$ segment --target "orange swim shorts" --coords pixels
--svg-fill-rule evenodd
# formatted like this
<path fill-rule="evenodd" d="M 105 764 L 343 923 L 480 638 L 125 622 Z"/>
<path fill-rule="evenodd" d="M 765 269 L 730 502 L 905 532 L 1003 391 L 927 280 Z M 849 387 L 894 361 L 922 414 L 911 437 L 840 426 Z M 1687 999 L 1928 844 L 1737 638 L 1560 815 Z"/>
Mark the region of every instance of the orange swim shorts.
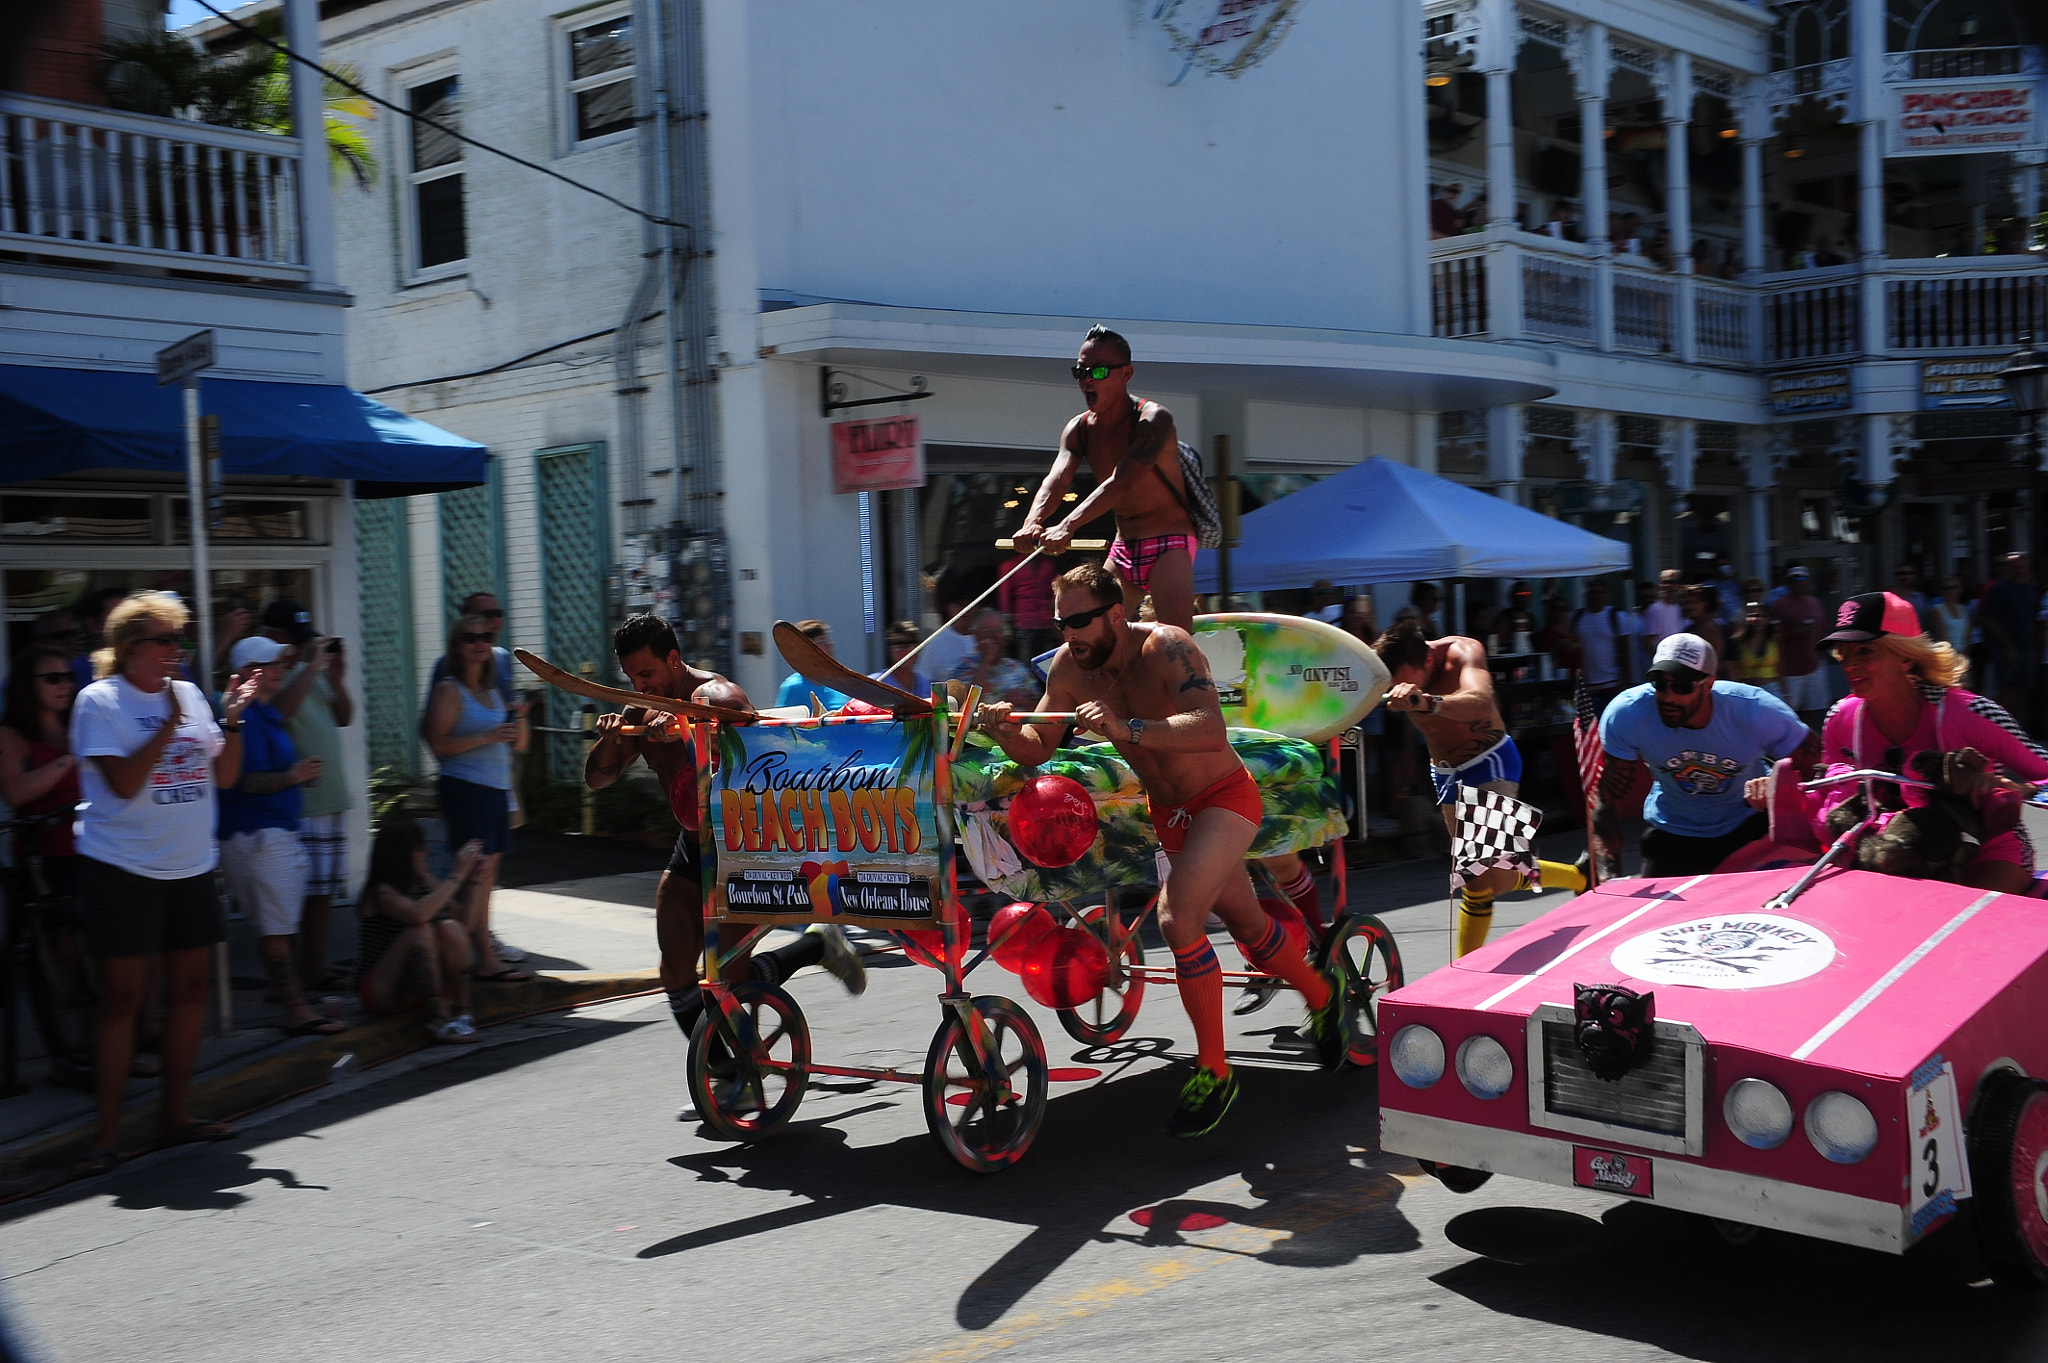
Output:
<path fill-rule="evenodd" d="M 1224 809 L 1244 819 L 1256 829 L 1263 822 L 1263 801 L 1256 782 L 1241 764 L 1235 773 L 1218 781 L 1178 806 L 1164 807 L 1148 797 L 1148 807 L 1160 846 L 1170 855 L 1182 849 L 1195 815 L 1210 807 Z"/>

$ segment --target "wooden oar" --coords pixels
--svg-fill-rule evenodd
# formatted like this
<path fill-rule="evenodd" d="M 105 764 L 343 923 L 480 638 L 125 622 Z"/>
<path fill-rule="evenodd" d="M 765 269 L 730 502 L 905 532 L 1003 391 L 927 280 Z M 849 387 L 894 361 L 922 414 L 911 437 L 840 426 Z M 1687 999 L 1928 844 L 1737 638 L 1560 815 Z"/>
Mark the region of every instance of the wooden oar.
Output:
<path fill-rule="evenodd" d="M 1045 551 L 1042 545 L 1034 549 L 964 607 L 953 617 L 894 663 L 892 667 L 900 666 L 917 657 L 929 644 L 976 608 L 1005 582 Z M 1107 547 L 1106 541 L 1092 539 L 1069 541 L 1068 550 L 1099 550 Z M 1015 548 L 1014 539 L 1004 538 L 996 541 L 997 548 Z"/>
<path fill-rule="evenodd" d="M 710 721 L 743 724 L 752 722 L 756 717 L 752 712 L 742 711 L 604 685 L 571 673 L 524 649 L 512 649 L 514 658 L 545 682 L 559 689 L 594 700 Z"/>
<path fill-rule="evenodd" d="M 883 708 L 900 717 L 924 716 L 934 712 L 931 701 L 853 670 L 824 651 L 791 622 L 779 621 L 772 627 L 775 644 L 787 663 L 808 681 Z"/>

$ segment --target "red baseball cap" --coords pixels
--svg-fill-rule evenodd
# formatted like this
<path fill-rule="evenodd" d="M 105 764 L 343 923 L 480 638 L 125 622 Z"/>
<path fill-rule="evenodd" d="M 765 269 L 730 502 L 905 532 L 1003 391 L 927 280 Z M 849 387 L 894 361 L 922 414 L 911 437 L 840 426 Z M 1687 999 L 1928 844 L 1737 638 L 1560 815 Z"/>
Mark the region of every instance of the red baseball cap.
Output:
<path fill-rule="evenodd" d="M 1863 642 L 1885 635 L 1916 636 L 1924 632 L 1917 612 L 1910 602 L 1891 592 L 1869 592 L 1850 597 L 1839 607 L 1835 631 L 1824 638 L 1822 643 Z"/>

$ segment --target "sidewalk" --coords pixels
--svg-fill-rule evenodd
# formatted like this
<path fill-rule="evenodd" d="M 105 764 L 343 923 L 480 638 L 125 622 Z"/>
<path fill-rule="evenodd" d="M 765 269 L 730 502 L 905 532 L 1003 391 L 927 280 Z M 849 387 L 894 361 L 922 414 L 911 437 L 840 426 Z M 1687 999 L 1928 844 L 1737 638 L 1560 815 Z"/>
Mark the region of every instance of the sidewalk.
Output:
<path fill-rule="evenodd" d="M 520 968 L 536 972 L 530 983 L 475 985 L 472 1010 L 480 1027 L 530 1014 L 657 990 L 653 902 L 664 852 L 605 840 L 534 834 L 508 861 L 506 870 L 520 887 L 495 891 L 491 917 L 499 938 L 527 949 Z M 333 1004 L 352 1026 L 332 1037 L 285 1038 L 276 1024 L 282 1010 L 262 998 L 268 987 L 246 922 L 229 924 L 235 1028 L 217 1035 L 213 999 L 193 1087 L 192 1110 L 198 1115 L 229 1119 L 429 1045 L 416 1014 L 380 1018 L 363 1012 L 351 991 Z M 0 1199 L 61 1183 L 92 1145 L 92 1094 L 51 1084 L 35 1031 L 23 1008 L 20 1077 L 28 1091 L 0 1101 Z M 158 1079 L 131 1080 L 123 1131 L 123 1149 L 139 1149 L 155 1131 Z M 337 907 L 329 937 L 329 961 L 346 966 L 355 955 L 356 923 L 352 908 Z M 615 864 L 636 869 L 596 876 L 593 871 Z"/>

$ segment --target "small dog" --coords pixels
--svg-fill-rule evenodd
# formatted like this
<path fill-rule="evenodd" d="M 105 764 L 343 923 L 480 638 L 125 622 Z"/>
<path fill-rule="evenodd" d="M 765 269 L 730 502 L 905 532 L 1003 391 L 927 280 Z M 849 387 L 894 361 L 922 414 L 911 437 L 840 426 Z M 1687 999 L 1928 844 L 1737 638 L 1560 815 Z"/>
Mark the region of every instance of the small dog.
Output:
<path fill-rule="evenodd" d="M 1879 814 L 1890 816 L 1858 840 L 1851 861 L 1857 868 L 1898 876 L 1957 881 L 1986 841 L 2018 823 L 2021 799 L 2014 785 L 1993 771 L 1989 759 L 1972 747 L 1949 753 L 1925 752 L 1915 755 L 1911 764 L 1914 775 L 1933 784 L 1924 806 L 1905 806 L 1900 787 L 1879 782 L 1874 788 Z M 1868 812 L 1861 792 L 1828 810 L 1825 821 L 1830 838 L 1837 837 L 1865 818 Z"/>

